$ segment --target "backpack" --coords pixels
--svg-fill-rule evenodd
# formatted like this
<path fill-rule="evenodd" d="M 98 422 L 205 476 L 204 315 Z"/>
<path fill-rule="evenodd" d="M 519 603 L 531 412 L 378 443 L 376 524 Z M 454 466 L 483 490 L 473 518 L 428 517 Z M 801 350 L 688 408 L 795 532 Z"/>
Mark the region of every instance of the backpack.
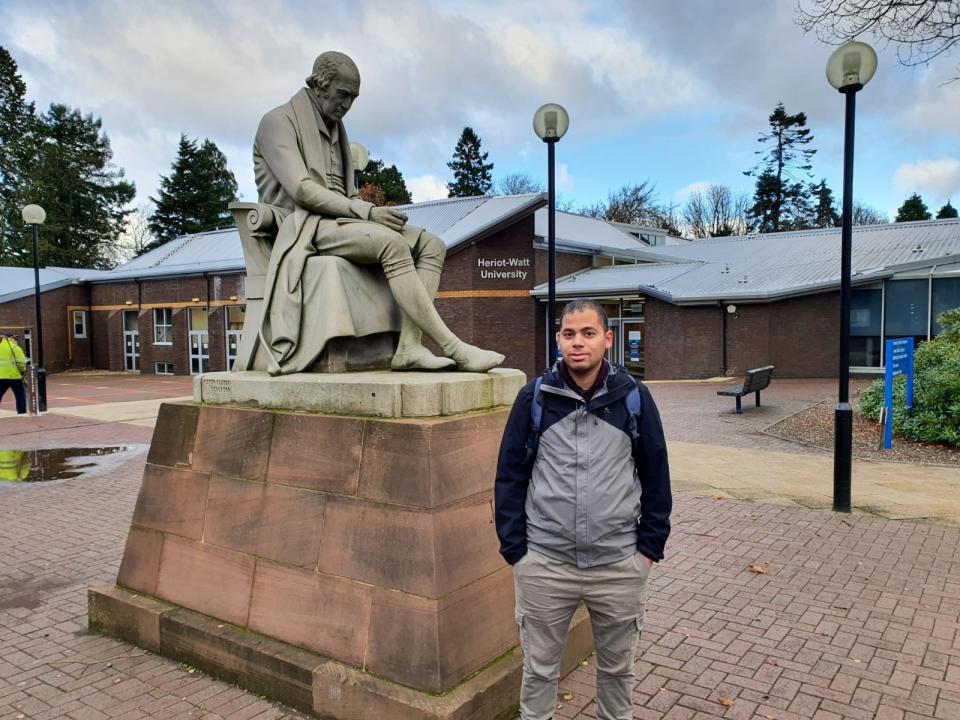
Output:
<path fill-rule="evenodd" d="M 535 460 L 538 448 L 543 411 L 541 388 L 544 375 L 540 375 L 535 381 L 533 398 L 531 405 L 531 413 L 530 432 L 526 445 L 526 451 L 525 464 L 531 464 Z M 642 404 L 638 386 L 635 380 L 628 375 L 633 386 L 625 399 L 630 420 L 629 429 L 632 445 L 635 449 L 639 434 L 638 429 L 638 419 L 642 409 Z"/>

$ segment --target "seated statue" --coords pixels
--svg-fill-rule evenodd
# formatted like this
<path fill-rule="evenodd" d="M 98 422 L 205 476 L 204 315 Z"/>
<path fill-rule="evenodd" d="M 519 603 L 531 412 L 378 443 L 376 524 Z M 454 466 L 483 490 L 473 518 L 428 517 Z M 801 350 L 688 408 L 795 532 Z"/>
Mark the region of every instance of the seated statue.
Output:
<path fill-rule="evenodd" d="M 505 356 L 464 343 L 448 329 L 433 305 L 445 257 L 444 241 L 419 228 L 409 226 L 406 214 L 389 207 L 379 207 L 362 199 L 356 190 L 348 140 L 342 120 L 359 94 L 360 75 L 352 59 L 339 52 L 325 52 L 318 57 L 305 86 L 289 102 L 266 113 L 258 128 L 254 148 L 254 169 L 260 202 L 285 211 L 271 252 L 264 285 L 263 313 L 258 336 L 259 346 L 267 351 L 267 371 L 272 375 L 301 371 L 323 348 L 302 347 L 304 323 L 325 308 L 305 306 L 304 292 L 311 269 L 310 258 L 333 255 L 359 265 L 381 267 L 391 294 L 402 312 L 399 341 L 390 365 L 393 370 L 443 370 L 457 368 L 464 371 L 485 372 L 501 364 Z M 440 358 L 421 345 L 422 333 L 432 339 L 444 354 Z"/>

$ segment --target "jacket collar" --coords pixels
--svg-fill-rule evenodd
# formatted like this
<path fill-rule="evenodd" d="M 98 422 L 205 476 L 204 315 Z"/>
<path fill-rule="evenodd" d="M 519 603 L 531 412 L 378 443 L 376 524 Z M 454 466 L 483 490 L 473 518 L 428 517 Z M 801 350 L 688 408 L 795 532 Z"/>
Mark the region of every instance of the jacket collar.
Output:
<path fill-rule="evenodd" d="M 588 404 L 591 408 L 605 405 L 615 401 L 627 394 L 632 386 L 632 380 L 624 368 L 618 365 L 608 363 L 606 359 L 602 361 L 608 366 L 608 374 L 602 386 L 596 390 Z M 552 394 L 561 395 L 583 402 L 583 398 L 573 389 L 567 387 L 559 371 L 559 361 L 557 361 L 550 370 L 545 373 L 541 388 Z"/>

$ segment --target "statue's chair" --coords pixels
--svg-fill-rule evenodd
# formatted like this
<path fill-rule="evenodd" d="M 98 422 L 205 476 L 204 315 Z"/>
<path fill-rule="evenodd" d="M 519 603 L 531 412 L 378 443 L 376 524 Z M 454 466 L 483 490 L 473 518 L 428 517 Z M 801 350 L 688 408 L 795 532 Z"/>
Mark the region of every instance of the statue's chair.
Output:
<path fill-rule="evenodd" d="M 304 307 L 301 316 L 300 342 L 294 359 L 295 369 L 300 371 L 331 372 L 387 368 L 395 350 L 401 322 L 401 314 L 379 265 L 357 265 L 345 259 L 331 256 L 317 256 L 309 259 L 303 276 Z M 263 318 L 265 281 L 271 252 L 281 224 L 290 211 L 276 206 L 254 203 L 230 203 L 229 208 L 239 231 L 246 265 L 245 291 L 246 309 L 242 336 L 233 370 L 267 370 L 268 354 L 257 335 Z"/>

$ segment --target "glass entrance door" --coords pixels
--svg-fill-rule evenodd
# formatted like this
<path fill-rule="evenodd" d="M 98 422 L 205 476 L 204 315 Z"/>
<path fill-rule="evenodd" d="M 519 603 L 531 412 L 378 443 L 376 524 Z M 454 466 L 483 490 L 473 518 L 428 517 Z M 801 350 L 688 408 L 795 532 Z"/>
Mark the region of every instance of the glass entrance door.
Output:
<path fill-rule="evenodd" d="M 191 374 L 197 374 L 209 372 L 209 351 L 208 316 L 206 308 L 189 308 L 189 350 L 190 370 Z"/>
<path fill-rule="evenodd" d="M 226 306 L 226 338 L 227 360 L 227 369 L 231 370 L 237 357 L 242 331 L 245 314 L 245 307 L 241 306 Z"/>
<path fill-rule="evenodd" d="M 135 310 L 123 311 L 123 334 L 124 366 L 126 371 L 131 372 L 140 372 L 139 313 L 136 309 Z"/>
<path fill-rule="evenodd" d="M 622 362 L 631 374 L 642 378 L 644 374 L 644 345 L 645 325 L 644 321 L 630 320 L 621 320 L 621 332 Z"/>

